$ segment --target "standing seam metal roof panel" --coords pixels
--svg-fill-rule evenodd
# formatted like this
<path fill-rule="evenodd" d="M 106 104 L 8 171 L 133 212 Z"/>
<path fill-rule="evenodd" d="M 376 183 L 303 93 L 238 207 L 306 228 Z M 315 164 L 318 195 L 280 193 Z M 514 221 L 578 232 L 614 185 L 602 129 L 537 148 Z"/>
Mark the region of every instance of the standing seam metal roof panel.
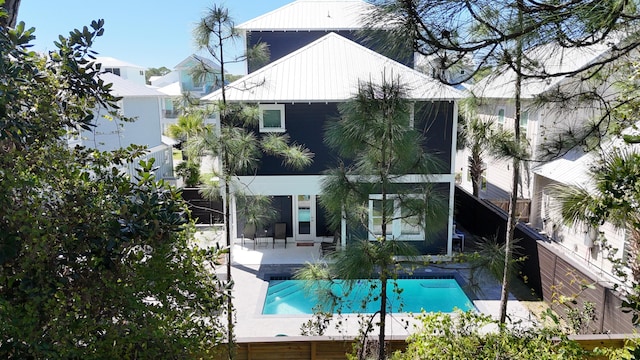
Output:
<path fill-rule="evenodd" d="M 316 41 L 230 84 L 226 92 L 228 101 L 245 102 L 338 102 L 348 100 L 357 94 L 359 83 L 371 81 L 381 84 L 384 75 L 387 81 L 398 78 L 408 87 L 408 98 L 416 100 L 449 100 L 463 98 L 463 93 L 451 87 L 444 85 L 417 71 L 383 56 L 354 42 L 334 33 L 330 33 Z M 202 98 L 204 100 L 219 100 L 222 92 L 218 90 Z"/>

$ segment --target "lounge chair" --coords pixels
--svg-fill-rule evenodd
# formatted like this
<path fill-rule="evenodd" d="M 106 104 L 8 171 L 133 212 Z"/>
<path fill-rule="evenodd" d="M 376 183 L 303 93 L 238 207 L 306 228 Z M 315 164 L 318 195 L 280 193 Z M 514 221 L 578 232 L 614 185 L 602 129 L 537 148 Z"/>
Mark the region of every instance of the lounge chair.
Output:
<path fill-rule="evenodd" d="M 244 227 L 242 235 L 242 246 L 244 246 L 245 240 L 249 240 L 253 241 L 253 249 L 255 249 L 256 245 L 256 228 L 255 224 L 251 224 L 249 223 L 244 226 Z"/>
<path fill-rule="evenodd" d="M 274 249 L 276 240 L 284 240 L 284 247 L 286 248 L 287 243 L 286 228 L 286 223 L 275 223 L 272 247 Z"/>
<path fill-rule="evenodd" d="M 336 251 L 338 243 L 340 239 L 340 234 L 341 233 L 337 232 L 334 235 L 333 240 L 330 242 L 321 242 L 320 245 L 320 252 L 322 257 L 323 257 L 331 253 Z"/>

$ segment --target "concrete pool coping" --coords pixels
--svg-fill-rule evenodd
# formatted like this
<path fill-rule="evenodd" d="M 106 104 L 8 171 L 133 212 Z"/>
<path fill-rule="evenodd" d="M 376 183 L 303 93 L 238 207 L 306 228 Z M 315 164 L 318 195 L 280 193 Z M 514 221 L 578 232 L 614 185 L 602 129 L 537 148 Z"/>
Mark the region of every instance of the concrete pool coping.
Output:
<path fill-rule="evenodd" d="M 236 323 L 235 334 L 237 338 L 260 337 L 271 337 L 280 335 L 297 336 L 301 334 L 301 326 L 313 318 L 313 315 L 261 315 L 262 307 L 268 284 L 267 274 L 290 273 L 291 269 L 309 262 L 319 261 L 319 245 L 299 247 L 293 245 L 286 248 L 259 247 L 253 250 L 252 246 L 242 247 L 239 240 L 232 246 L 232 276 L 235 283 L 233 291 Z M 476 282 L 482 284 L 481 291 L 472 300 L 478 311 L 496 318 L 499 317 L 500 283 L 484 273 Z M 348 314 L 332 320 L 324 335 L 339 338 L 358 335 L 360 317 L 358 314 Z M 405 336 L 415 332 L 414 327 L 417 323 L 414 317 L 408 314 L 392 314 L 387 317 L 387 335 Z M 512 321 L 532 321 L 532 316 L 529 310 L 511 295 L 508 304 L 508 315 Z M 464 272 L 462 264 L 438 264 L 438 269 L 446 266 L 447 271 L 457 272 L 465 281 L 469 281 L 469 275 Z M 202 245 L 207 246 L 220 241 L 220 237 L 200 231 L 197 235 Z M 216 272 L 222 279 L 226 278 L 225 266 L 221 266 Z M 340 323 L 340 329 L 335 328 Z"/>

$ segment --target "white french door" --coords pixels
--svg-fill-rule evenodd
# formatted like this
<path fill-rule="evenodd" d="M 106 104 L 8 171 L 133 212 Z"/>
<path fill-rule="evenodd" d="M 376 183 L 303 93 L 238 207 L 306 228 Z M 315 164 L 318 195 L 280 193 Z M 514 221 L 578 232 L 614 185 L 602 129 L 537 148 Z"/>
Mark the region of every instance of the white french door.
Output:
<path fill-rule="evenodd" d="M 304 241 L 315 240 L 316 236 L 316 222 L 315 220 L 316 216 L 315 212 L 316 206 L 316 195 L 298 195 L 294 197 L 294 222 L 295 240 L 300 240 Z"/>

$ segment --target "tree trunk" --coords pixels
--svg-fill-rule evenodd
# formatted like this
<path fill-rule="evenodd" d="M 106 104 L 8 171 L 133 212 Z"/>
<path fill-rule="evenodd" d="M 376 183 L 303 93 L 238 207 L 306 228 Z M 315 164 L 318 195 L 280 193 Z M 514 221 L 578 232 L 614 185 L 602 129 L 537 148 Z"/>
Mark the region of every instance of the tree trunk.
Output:
<path fill-rule="evenodd" d="M 225 206 L 224 210 L 226 239 L 226 246 L 228 250 L 226 267 L 227 273 L 227 280 L 226 289 L 229 293 L 227 295 L 227 319 L 228 325 L 227 333 L 228 355 L 229 359 L 235 359 L 235 353 L 234 325 L 233 318 L 233 306 L 231 292 L 232 278 L 231 271 L 232 251 L 230 219 L 230 204 L 231 196 L 230 181 L 231 181 L 227 164 L 229 164 L 228 154 L 225 150 L 224 156 L 225 162 L 224 166 L 225 170 Z"/>
<path fill-rule="evenodd" d="M 0 26 L 4 27 L 7 26 L 13 28 L 15 27 L 17 20 L 18 12 L 21 0 L 5 0 L 5 3 L 1 6 L 7 11 L 8 15 L 6 18 L 0 18 Z"/>
<path fill-rule="evenodd" d="M 520 172 L 520 160 L 518 155 L 513 157 L 512 193 L 511 193 L 505 241 L 505 251 L 504 266 L 500 305 L 500 324 L 506 323 L 507 307 L 509 293 L 510 277 L 509 270 L 512 259 L 511 249 L 517 222 L 516 215 L 517 198 Z M 519 125 L 521 113 L 521 97 L 522 77 L 521 73 L 523 52 L 522 45 L 522 41 L 519 37 L 516 44 L 516 61 L 515 104 L 514 135 L 516 144 L 520 145 L 520 127 Z M 518 12 L 518 24 L 522 29 L 523 23 L 523 12 L 522 14 L 523 5 L 522 0 L 517 0 Z"/>
<path fill-rule="evenodd" d="M 387 285 L 387 277 L 383 269 L 380 278 L 381 283 L 380 298 L 381 303 L 380 312 L 380 322 L 379 345 L 379 360 L 384 360 L 386 351 L 385 346 L 386 315 L 387 295 L 386 297 Z"/>

